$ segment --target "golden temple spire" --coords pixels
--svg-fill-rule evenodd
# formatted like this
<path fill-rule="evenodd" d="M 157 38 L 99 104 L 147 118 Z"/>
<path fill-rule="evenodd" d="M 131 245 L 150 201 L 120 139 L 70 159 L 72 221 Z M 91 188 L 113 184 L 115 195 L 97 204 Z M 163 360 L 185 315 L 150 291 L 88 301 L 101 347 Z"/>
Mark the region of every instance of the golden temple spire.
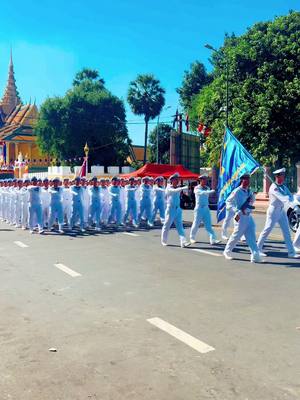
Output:
<path fill-rule="evenodd" d="M 2 100 L 0 103 L 3 112 L 6 116 L 10 114 L 15 108 L 15 107 L 21 103 L 21 101 L 17 90 L 15 78 L 14 74 L 14 70 L 12 54 L 12 50 L 11 49 L 9 68 L 8 78 L 7 83 Z"/>

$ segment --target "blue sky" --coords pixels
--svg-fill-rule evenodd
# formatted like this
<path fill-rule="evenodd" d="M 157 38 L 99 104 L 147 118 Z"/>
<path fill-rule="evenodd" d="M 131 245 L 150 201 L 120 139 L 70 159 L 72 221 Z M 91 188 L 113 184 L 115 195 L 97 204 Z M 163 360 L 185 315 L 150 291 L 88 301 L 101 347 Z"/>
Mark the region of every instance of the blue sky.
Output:
<path fill-rule="evenodd" d="M 221 46 L 226 32 L 240 35 L 255 22 L 270 20 L 277 16 L 287 14 L 290 9 L 299 10 L 299 0 L 254 0 L 250 1 L 234 0 L 213 0 L 209 1 L 197 0 L 151 0 L 106 1 L 98 0 L 61 0 L 25 1 L 15 0 L 11 2 L 2 2 L 0 20 L 0 91 L 1 97 L 6 82 L 10 48 L 12 45 L 17 85 L 23 102 L 36 98 L 37 104 L 41 104 L 48 96 L 63 95 L 70 86 L 75 73 L 83 67 L 97 68 L 105 80 L 108 88 L 115 94 L 125 99 L 129 83 L 140 73 L 153 73 L 161 82 L 166 91 L 166 104 L 170 109 L 162 112 L 161 120 L 170 121 L 178 105 L 178 97 L 175 89 L 180 85 L 184 70 L 189 68 L 190 63 L 197 59 L 205 63 L 208 67 L 209 52 L 203 45 L 209 43 L 216 47 Z M 135 144 L 143 144 L 144 127 L 140 118 L 132 114 L 126 104 L 129 134 Z"/>

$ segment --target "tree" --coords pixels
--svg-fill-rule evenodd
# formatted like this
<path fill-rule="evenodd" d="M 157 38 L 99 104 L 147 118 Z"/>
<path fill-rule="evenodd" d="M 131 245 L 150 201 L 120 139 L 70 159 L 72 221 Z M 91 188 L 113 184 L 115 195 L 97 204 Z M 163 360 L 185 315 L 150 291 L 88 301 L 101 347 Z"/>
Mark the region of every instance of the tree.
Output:
<path fill-rule="evenodd" d="M 105 80 L 99 77 L 99 72 L 96 70 L 91 69 L 87 68 L 83 68 L 82 70 L 77 73 L 76 73 L 75 77 L 73 81 L 73 86 L 77 86 L 84 82 L 94 82 L 92 83 L 98 82 L 98 83 L 102 89 L 103 88 L 105 84 Z"/>
<path fill-rule="evenodd" d="M 190 71 L 184 71 L 184 75 L 181 87 L 176 89 L 177 92 L 180 96 L 180 101 L 185 110 L 189 110 L 193 96 L 199 93 L 201 89 L 212 81 L 212 75 L 208 74 L 204 65 L 200 61 L 196 61 L 190 65 Z"/>
<path fill-rule="evenodd" d="M 158 138 L 159 136 L 159 146 L 158 150 L 159 162 L 165 164 L 169 164 L 170 160 L 170 135 L 173 129 L 169 124 L 160 123 L 150 132 L 149 139 L 149 162 L 156 162 L 157 142 L 157 132 L 159 133 Z"/>
<path fill-rule="evenodd" d="M 151 119 L 153 119 L 159 115 L 165 103 L 165 97 L 164 99 L 165 90 L 160 86 L 160 82 L 153 75 L 149 74 L 143 75 L 138 75 L 136 79 L 130 83 L 127 98 L 127 100 L 134 114 L 140 115 L 144 115 L 145 127 L 145 134 L 144 157 L 144 165 L 147 160 L 148 128 L 148 124 Z"/>
<path fill-rule="evenodd" d="M 38 138 L 38 144 L 43 152 L 53 157 L 61 160 L 70 160 L 82 156 L 85 143 L 87 142 L 90 149 L 89 159 L 91 164 L 96 163 L 103 165 L 113 165 L 123 163 L 129 153 L 129 141 L 126 125 L 125 107 L 120 99 L 109 92 L 99 80 L 98 73 L 91 75 L 77 74 L 72 88 L 62 97 L 49 98 L 41 106 L 39 117 L 35 130 Z"/>
<path fill-rule="evenodd" d="M 300 40 L 300 12 L 292 12 L 288 15 L 276 18 L 270 22 L 257 23 L 243 35 L 239 37 L 227 36 L 222 47 L 218 53 L 214 53 L 212 59 L 214 69 L 212 82 L 201 90 L 199 94 L 193 97 L 190 108 L 190 115 L 212 126 L 213 132 L 206 142 L 206 148 L 209 154 L 209 160 L 214 166 L 218 163 L 224 128 L 225 116 L 224 109 L 226 93 L 226 71 L 225 64 L 228 63 L 229 73 L 229 125 L 235 134 L 260 163 L 266 165 L 292 164 L 299 160 L 300 146 L 300 63 L 298 44 Z"/>

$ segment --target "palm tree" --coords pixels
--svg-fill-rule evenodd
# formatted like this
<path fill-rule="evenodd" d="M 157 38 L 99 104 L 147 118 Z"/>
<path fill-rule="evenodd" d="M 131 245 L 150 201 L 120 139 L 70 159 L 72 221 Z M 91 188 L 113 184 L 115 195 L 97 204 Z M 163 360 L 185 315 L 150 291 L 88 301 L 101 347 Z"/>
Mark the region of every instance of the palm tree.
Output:
<path fill-rule="evenodd" d="M 148 126 L 149 120 L 153 119 L 159 115 L 165 103 L 165 99 L 164 97 L 165 91 L 160 85 L 160 81 L 156 79 L 153 75 L 149 74 L 143 75 L 138 75 L 136 79 L 130 83 L 127 98 L 127 100 L 134 114 L 139 115 L 143 115 L 145 123 L 145 134 L 144 157 L 144 164 L 146 163 L 147 159 Z"/>
<path fill-rule="evenodd" d="M 73 82 L 73 86 L 79 86 L 82 82 L 87 81 L 93 82 L 97 82 L 104 87 L 105 82 L 104 79 L 100 78 L 99 73 L 97 70 L 86 68 L 84 68 L 76 74 L 74 79 Z"/>

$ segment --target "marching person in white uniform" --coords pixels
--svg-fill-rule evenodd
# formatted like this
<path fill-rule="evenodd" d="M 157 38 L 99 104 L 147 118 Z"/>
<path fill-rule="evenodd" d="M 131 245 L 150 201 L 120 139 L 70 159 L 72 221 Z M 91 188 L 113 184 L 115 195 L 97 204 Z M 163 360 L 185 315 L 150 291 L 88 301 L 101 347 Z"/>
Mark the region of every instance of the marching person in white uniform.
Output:
<path fill-rule="evenodd" d="M 83 204 L 83 208 L 84 224 L 85 228 L 88 224 L 89 214 L 89 209 L 90 201 L 88 188 L 87 183 L 87 181 L 85 177 L 82 177 L 81 180 L 81 185 Z"/>
<path fill-rule="evenodd" d="M 84 225 L 84 216 L 83 195 L 83 191 L 81 186 L 80 185 L 80 178 L 76 176 L 75 181 L 75 185 L 71 185 L 72 203 L 72 208 L 71 227 L 73 228 L 77 222 L 79 219 L 79 221 L 81 232 L 85 232 Z"/>
<path fill-rule="evenodd" d="M 93 185 L 88 187 L 90 203 L 89 206 L 89 218 L 91 222 L 95 224 L 95 228 L 96 232 L 101 230 L 100 224 L 101 216 L 101 206 L 100 189 L 98 185 L 97 177 L 93 177 L 90 181 Z"/>
<path fill-rule="evenodd" d="M 20 228 L 22 224 L 22 191 L 23 181 L 20 179 L 19 178 L 17 182 L 17 186 L 15 189 L 16 193 L 15 194 L 15 226 L 18 228 Z"/>
<path fill-rule="evenodd" d="M 227 243 L 223 254 L 226 259 L 230 260 L 233 258 L 231 253 L 234 248 L 242 236 L 245 235 L 246 241 L 250 249 L 251 255 L 251 262 L 256 263 L 263 262 L 256 242 L 255 225 L 253 217 L 251 215 L 252 209 L 254 209 L 253 204 L 255 200 L 254 195 L 249 188 L 250 184 L 250 174 L 244 174 L 240 179 L 241 183 L 239 187 L 234 190 L 230 195 L 227 201 L 235 212 L 234 223 L 234 230 Z"/>
<path fill-rule="evenodd" d="M 102 178 L 101 180 L 100 178 L 100 188 L 99 186 L 100 191 L 101 209 L 101 223 L 104 227 L 105 226 L 107 225 L 110 212 L 110 200 L 109 191 L 107 185 L 106 179 Z"/>
<path fill-rule="evenodd" d="M 138 218 L 139 223 L 141 223 L 142 218 L 145 218 L 147 222 L 148 226 L 152 227 L 153 226 L 152 219 L 152 186 L 150 185 L 150 181 L 149 177 L 144 177 L 142 180 L 142 184 L 140 187 L 140 209 L 139 213 Z"/>
<path fill-rule="evenodd" d="M 208 177 L 205 175 L 201 175 L 198 179 L 199 184 L 194 188 L 194 192 L 196 201 L 194 212 L 194 218 L 190 233 L 190 243 L 196 243 L 196 235 L 199 228 L 200 223 L 203 222 L 206 230 L 209 236 L 210 244 L 217 244 L 221 242 L 216 239 L 216 235 L 212 227 L 211 219 L 211 215 L 209 207 L 209 195 L 215 192 L 214 190 L 211 190 L 206 186 Z"/>
<path fill-rule="evenodd" d="M 275 182 L 271 184 L 269 191 L 269 206 L 267 212 L 267 217 L 264 229 L 261 233 L 257 243 L 260 251 L 264 256 L 264 253 L 262 253 L 264 244 L 266 240 L 276 224 L 277 222 L 281 229 L 288 252 L 288 258 L 300 258 L 296 253 L 291 237 L 287 216 L 284 207 L 285 203 L 293 202 L 293 196 L 289 189 L 284 184 L 286 168 L 282 168 L 272 172 L 275 176 Z"/>
<path fill-rule="evenodd" d="M 35 222 L 37 222 L 39 233 L 41 234 L 44 232 L 43 227 L 42 203 L 41 200 L 41 187 L 37 185 L 38 182 L 36 177 L 32 177 L 31 184 L 32 185 L 28 186 L 28 193 L 29 197 L 28 201 L 29 213 L 29 225 L 30 233 L 34 233 Z"/>
<path fill-rule="evenodd" d="M 55 219 L 57 219 L 59 228 L 59 233 L 64 233 L 63 228 L 63 188 L 59 186 L 60 182 L 59 178 L 55 178 L 54 180 L 53 178 L 53 186 L 49 188 L 50 204 L 49 224 L 49 228 L 53 228 L 52 227 L 55 221 Z"/>
<path fill-rule="evenodd" d="M 41 197 L 42 207 L 43 223 L 43 227 L 47 227 L 48 229 L 49 224 L 49 220 L 50 202 L 49 183 L 48 177 L 43 180 L 43 185 L 44 185 L 41 189 Z"/>
<path fill-rule="evenodd" d="M 132 218 L 132 223 L 134 227 L 138 227 L 137 209 L 137 205 L 136 196 L 135 196 L 137 188 L 133 181 L 135 181 L 133 177 L 129 177 L 129 184 L 125 186 L 125 207 L 124 224 L 126 224 L 128 220 L 128 218 Z"/>
<path fill-rule="evenodd" d="M 28 229 L 29 225 L 29 197 L 28 186 L 30 185 L 30 181 L 29 179 L 25 179 L 24 183 L 23 183 L 21 199 L 21 206 L 22 212 L 21 221 L 22 229 L 24 230 Z"/>
<path fill-rule="evenodd" d="M 63 201 L 63 209 L 64 219 L 66 222 L 68 227 L 70 224 L 72 213 L 72 197 L 71 190 L 69 186 L 69 179 L 65 178 L 63 182 L 63 189 L 62 193 Z"/>
<path fill-rule="evenodd" d="M 185 235 L 185 231 L 183 226 L 182 215 L 182 210 L 180 206 L 180 194 L 182 190 L 187 190 L 189 186 L 178 187 L 180 175 L 176 173 L 169 178 L 170 185 L 166 189 L 166 196 L 167 202 L 165 220 L 162 228 L 161 237 L 161 243 L 163 246 L 167 246 L 167 243 L 169 231 L 173 222 L 175 223 L 176 227 L 180 240 L 181 247 L 187 247 L 191 245 L 187 240 Z"/>
<path fill-rule="evenodd" d="M 110 200 L 110 213 L 108 221 L 108 223 L 113 223 L 113 222 L 118 226 L 122 224 L 123 224 L 122 219 L 122 211 L 120 199 L 120 195 L 119 178 L 115 175 L 111 180 L 111 185 L 108 190 L 109 190 Z"/>
<path fill-rule="evenodd" d="M 153 202 L 152 219 L 152 223 L 154 223 L 157 214 L 159 211 L 159 215 L 161 223 L 163 223 L 165 218 L 165 194 L 164 179 L 161 175 L 161 177 L 157 177 L 155 180 L 155 184 L 153 187 Z"/>

